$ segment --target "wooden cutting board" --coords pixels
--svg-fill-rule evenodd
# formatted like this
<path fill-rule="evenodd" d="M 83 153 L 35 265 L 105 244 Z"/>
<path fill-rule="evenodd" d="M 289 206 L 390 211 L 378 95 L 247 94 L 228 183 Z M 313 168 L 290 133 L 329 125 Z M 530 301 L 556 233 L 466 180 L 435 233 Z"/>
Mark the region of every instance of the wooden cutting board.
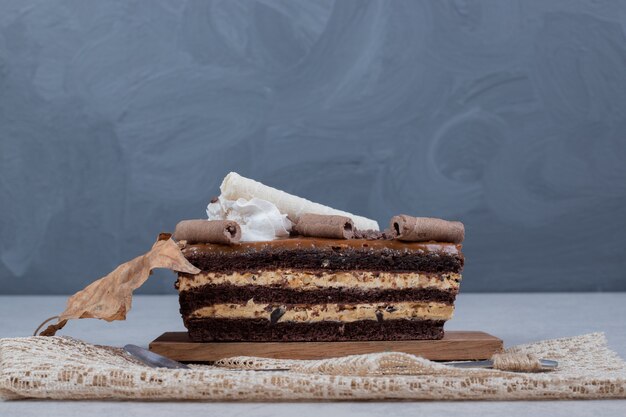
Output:
<path fill-rule="evenodd" d="M 479 360 L 488 359 L 503 348 L 502 340 L 485 332 L 475 331 L 446 331 L 443 339 L 439 340 L 328 342 L 194 342 L 190 341 L 186 332 L 166 332 L 150 343 L 149 350 L 172 359 L 183 362 L 210 362 L 225 358 L 237 356 L 250 356 L 285 359 L 322 359 L 349 355 L 382 352 L 403 352 L 420 356 L 432 360 L 444 361 L 455 360 Z"/>

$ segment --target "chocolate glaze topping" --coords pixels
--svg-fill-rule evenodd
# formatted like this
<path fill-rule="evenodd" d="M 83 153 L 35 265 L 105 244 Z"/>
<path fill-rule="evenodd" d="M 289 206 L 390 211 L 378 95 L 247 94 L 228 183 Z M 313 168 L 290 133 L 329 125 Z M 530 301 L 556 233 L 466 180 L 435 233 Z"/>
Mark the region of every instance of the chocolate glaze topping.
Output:
<path fill-rule="evenodd" d="M 328 271 L 339 270 L 355 270 L 438 273 L 443 272 L 460 272 L 463 267 L 464 259 L 459 245 L 449 243 L 403 242 L 395 240 L 333 239 L 305 238 L 289 238 L 280 240 L 261 242 L 244 242 L 237 246 L 218 244 L 203 244 L 187 245 L 183 250 L 184 256 L 195 266 L 202 270 L 218 272 L 239 271 L 254 271 L 281 268 L 304 269 L 320 269 Z"/>
<path fill-rule="evenodd" d="M 404 252 L 416 252 L 439 253 L 450 255 L 460 255 L 462 245 L 452 243 L 430 242 L 404 242 L 396 240 L 381 239 L 377 240 L 363 239 L 333 239 L 302 237 L 292 237 L 290 238 L 258 242 L 242 242 L 236 246 L 206 243 L 188 245 L 183 253 L 189 253 L 194 251 L 227 254 L 252 252 L 264 250 L 276 250 L 285 249 L 290 250 L 317 249 L 321 250 L 326 249 L 338 250 L 343 249 L 365 249 L 374 250 L 387 249 L 400 250 Z"/>

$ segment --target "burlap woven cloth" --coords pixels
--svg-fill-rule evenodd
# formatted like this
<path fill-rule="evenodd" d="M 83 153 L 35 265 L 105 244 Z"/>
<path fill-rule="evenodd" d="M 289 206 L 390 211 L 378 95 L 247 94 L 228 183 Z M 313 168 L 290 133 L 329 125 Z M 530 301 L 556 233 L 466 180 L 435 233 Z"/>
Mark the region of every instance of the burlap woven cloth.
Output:
<path fill-rule="evenodd" d="M 32 398 L 66 400 L 191 400 L 214 401 L 234 400 L 261 401 L 328 400 L 510 400 L 626 398 L 626 363 L 608 348 L 604 334 L 596 333 L 572 338 L 550 340 L 509 348 L 506 353 L 526 355 L 559 360 L 559 370 L 540 373 L 527 373 L 474 369 L 458 369 L 406 354 L 389 352 L 316 361 L 276 360 L 248 357 L 224 359 L 213 366 L 195 365 L 189 370 L 152 369 L 135 361 L 116 348 L 93 345 L 67 337 L 36 337 L 0 339 L 0 397 L 9 400 Z M 271 371 L 276 368 L 288 370 Z"/>

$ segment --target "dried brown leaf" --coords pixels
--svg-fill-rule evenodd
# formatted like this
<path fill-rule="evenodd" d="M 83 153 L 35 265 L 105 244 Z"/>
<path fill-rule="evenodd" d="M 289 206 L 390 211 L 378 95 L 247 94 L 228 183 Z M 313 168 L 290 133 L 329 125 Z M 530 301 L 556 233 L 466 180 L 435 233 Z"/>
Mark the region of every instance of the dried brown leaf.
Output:
<path fill-rule="evenodd" d="M 166 235 L 162 234 L 149 252 L 119 266 L 106 276 L 94 282 L 69 298 L 65 310 L 59 316 L 59 322 L 48 327 L 39 335 L 54 335 L 58 329 L 62 328 L 69 319 L 97 318 L 108 321 L 125 320 L 127 312 L 131 309 L 133 291 L 141 286 L 147 279 L 154 268 L 165 268 L 175 271 L 192 274 L 196 274 L 201 271 L 189 263 L 185 258 L 176 243 Z"/>
<path fill-rule="evenodd" d="M 66 324 L 68 320 L 62 320 L 55 324 L 50 325 L 39 334 L 41 336 L 54 336 L 58 330 L 62 329 Z M 40 328 L 46 323 L 42 323 L 39 328 Z M 36 334 L 39 329 L 38 328 L 36 332 L 35 330 L 35 336 Z"/>

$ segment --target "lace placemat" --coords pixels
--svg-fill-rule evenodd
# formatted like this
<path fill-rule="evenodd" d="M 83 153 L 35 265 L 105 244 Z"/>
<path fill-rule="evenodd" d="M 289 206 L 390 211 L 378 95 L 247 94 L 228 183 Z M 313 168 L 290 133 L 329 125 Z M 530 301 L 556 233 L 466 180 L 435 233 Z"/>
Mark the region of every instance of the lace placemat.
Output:
<path fill-rule="evenodd" d="M 157 401 L 190 400 L 215 401 L 380 400 L 517 400 L 626 398 L 626 363 L 608 348 L 603 334 L 595 333 L 571 338 L 550 340 L 510 348 L 504 353 L 510 357 L 543 358 L 559 360 L 559 370 L 540 373 L 454 368 L 411 355 L 390 352 L 314 361 L 278 360 L 247 357 L 238 357 L 220 361 L 213 366 L 195 365 L 189 370 L 152 369 L 125 355 L 121 349 L 94 345 L 67 337 L 36 337 L 0 339 L 0 397 L 6 400 L 33 398 L 67 400 L 152 400 Z"/>

